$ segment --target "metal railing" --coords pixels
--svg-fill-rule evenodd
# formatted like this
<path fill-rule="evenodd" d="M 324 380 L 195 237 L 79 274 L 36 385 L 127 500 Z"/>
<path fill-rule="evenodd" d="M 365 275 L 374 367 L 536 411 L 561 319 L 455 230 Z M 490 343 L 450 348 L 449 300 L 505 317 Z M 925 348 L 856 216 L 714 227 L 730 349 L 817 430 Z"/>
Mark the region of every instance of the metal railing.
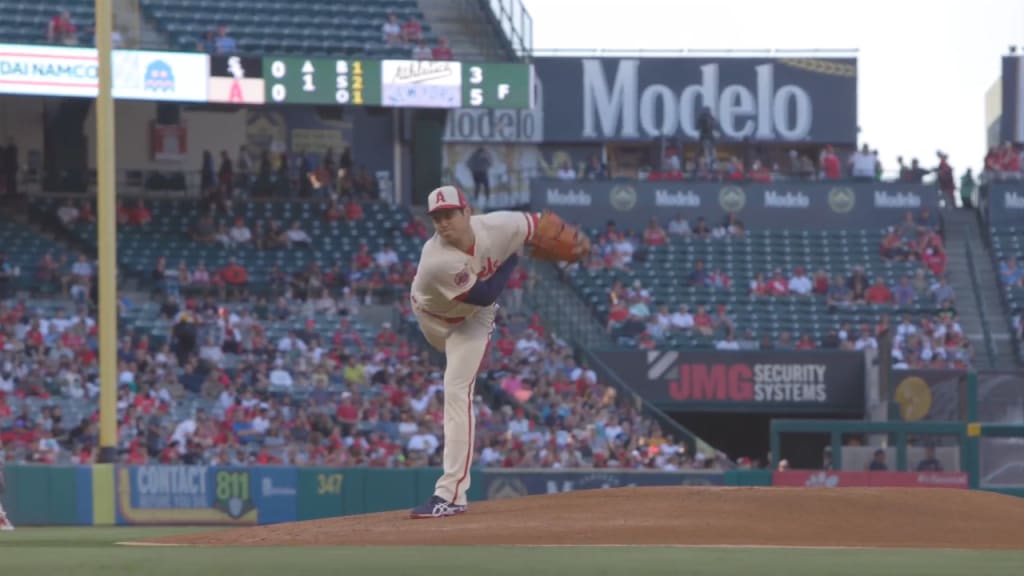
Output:
<path fill-rule="evenodd" d="M 512 46 L 518 57 L 522 58 L 531 56 L 533 49 L 532 18 L 520 0 L 489 0 L 488 4 L 490 9 Z"/>
<path fill-rule="evenodd" d="M 617 57 L 648 57 L 671 56 L 719 57 L 856 57 L 860 51 L 856 48 L 846 49 L 776 49 L 772 48 L 758 49 L 712 49 L 690 48 L 661 49 L 625 48 L 610 49 L 606 48 L 545 48 L 533 50 L 532 55 L 536 57 L 598 57 L 602 56 Z"/>

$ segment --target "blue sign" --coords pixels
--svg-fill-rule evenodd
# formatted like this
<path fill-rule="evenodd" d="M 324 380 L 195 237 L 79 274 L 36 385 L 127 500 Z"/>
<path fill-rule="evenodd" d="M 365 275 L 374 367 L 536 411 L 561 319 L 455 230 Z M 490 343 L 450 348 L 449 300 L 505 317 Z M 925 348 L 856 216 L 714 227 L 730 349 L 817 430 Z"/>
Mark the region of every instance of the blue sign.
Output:
<path fill-rule="evenodd" d="M 207 525 L 238 524 L 242 525 L 269 524 L 296 520 L 297 472 L 296 468 L 239 468 L 196 466 L 132 466 L 117 468 L 115 478 L 115 504 L 117 523 L 138 525 L 155 524 Z"/>

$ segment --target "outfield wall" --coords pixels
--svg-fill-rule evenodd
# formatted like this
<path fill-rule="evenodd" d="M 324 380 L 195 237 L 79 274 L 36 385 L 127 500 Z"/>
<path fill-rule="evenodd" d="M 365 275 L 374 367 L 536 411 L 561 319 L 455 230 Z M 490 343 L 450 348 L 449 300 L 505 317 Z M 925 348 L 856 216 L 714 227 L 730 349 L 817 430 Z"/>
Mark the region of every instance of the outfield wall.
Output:
<path fill-rule="evenodd" d="M 15 525 L 243 525 L 268 524 L 411 508 L 431 495 L 441 471 L 435 468 L 405 469 L 169 466 L 55 466 L 11 465 L 6 468 L 7 490 L 2 499 Z M 567 471 L 513 470 L 480 470 L 474 473 L 468 499 L 475 501 L 589 489 L 640 486 L 724 485 L 726 481 L 723 472 L 660 472 L 592 470 Z"/>

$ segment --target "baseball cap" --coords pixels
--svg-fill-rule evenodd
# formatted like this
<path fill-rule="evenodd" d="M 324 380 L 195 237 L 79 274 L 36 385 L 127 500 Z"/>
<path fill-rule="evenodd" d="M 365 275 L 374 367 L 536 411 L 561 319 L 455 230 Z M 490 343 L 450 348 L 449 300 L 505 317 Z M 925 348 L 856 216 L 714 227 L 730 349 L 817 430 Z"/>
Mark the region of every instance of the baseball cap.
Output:
<path fill-rule="evenodd" d="M 449 209 L 460 209 L 466 207 L 468 204 L 462 191 L 454 186 L 448 185 L 434 189 L 428 196 L 428 213 L 434 213 L 435 211 Z"/>

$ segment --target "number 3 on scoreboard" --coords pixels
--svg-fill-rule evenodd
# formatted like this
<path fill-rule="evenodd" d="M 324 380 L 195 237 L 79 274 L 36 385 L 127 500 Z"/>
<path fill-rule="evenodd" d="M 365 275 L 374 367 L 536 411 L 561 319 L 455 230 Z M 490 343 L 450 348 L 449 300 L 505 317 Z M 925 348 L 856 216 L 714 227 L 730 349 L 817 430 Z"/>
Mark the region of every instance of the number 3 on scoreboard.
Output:
<path fill-rule="evenodd" d="M 318 474 L 318 495 L 340 495 L 343 481 L 343 474 L 339 473 L 333 474 Z"/>

